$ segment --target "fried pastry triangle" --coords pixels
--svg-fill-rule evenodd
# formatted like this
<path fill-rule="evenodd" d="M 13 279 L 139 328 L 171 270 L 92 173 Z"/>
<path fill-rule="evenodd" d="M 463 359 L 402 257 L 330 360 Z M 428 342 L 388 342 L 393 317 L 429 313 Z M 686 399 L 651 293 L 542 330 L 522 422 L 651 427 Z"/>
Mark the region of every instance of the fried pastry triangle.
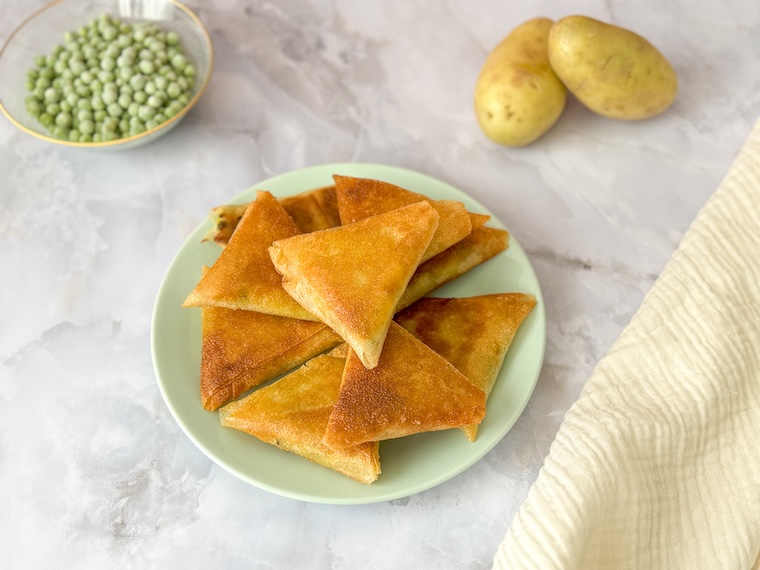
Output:
<path fill-rule="evenodd" d="M 317 355 L 342 342 L 341 338 L 328 327 L 321 323 L 264 314 L 260 312 L 212 307 L 202 307 L 201 399 L 204 408 L 212 411 L 227 401 L 236 398 L 249 389 L 288 371 Z"/>
<path fill-rule="evenodd" d="M 438 213 L 440 217 L 439 225 L 421 261 L 429 259 L 470 234 L 472 227 L 470 216 L 461 202 L 450 200 L 431 200 L 424 196 L 383 181 L 334 175 L 338 208 L 342 224 L 348 224 L 407 205 L 426 200 Z"/>
<path fill-rule="evenodd" d="M 334 186 L 327 186 L 298 194 L 293 196 L 281 198 L 280 202 L 299 228 L 302 233 L 307 233 L 327 229 L 341 225 L 338 211 L 336 190 Z"/>
<path fill-rule="evenodd" d="M 396 438 L 423 432 L 447 429 L 480 422 L 485 414 L 485 393 L 471 382 L 451 364 L 400 326 L 394 322 L 389 329 L 384 349 L 377 367 L 371 370 L 365 368 L 351 350 L 348 354 L 338 397 L 329 419 L 324 440 L 329 446 L 342 447 L 355 445 L 365 442 Z"/>
<path fill-rule="evenodd" d="M 301 233 L 326 229 L 340 225 L 335 186 L 328 186 L 281 198 L 279 202 L 294 221 Z M 213 224 L 213 228 L 203 237 L 203 242 L 211 240 L 223 247 L 228 243 L 249 203 L 244 204 L 223 205 L 211 209 L 208 215 Z"/>
<path fill-rule="evenodd" d="M 346 357 L 346 350 L 339 347 L 329 353 L 314 358 L 290 374 L 240 400 L 230 403 L 219 410 L 221 424 L 250 434 L 265 442 L 309 459 L 313 462 L 337 471 L 365 484 L 369 484 L 376 480 L 380 472 L 378 442 L 368 442 L 341 448 L 334 448 L 323 442 L 323 436 L 334 404 L 337 399 Z"/>
<path fill-rule="evenodd" d="M 318 320 L 298 303 L 283 289 L 281 278 L 269 258 L 268 249 L 273 241 L 296 235 L 298 230 L 293 221 L 274 197 L 267 191 L 258 191 L 256 200 L 250 203 L 229 242 L 217 260 L 184 302 L 182 307 L 212 306 L 255 311 L 275 315 L 308 320 Z"/>
<path fill-rule="evenodd" d="M 536 304 L 535 296 L 519 293 L 503 293 L 462 298 L 423 298 L 395 316 L 395 321 L 452 364 L 488 396 L 492 389 L 509 348 L 519 327 Z M 472 424 L 461 428 L 471 441 L 475 441 L 478 425 Z"/>
<path fill-rule="evenodd" d="M 305 308 L 334 330 L 350 345 L 367 368 L 373 368 L 377 364 L 386 334 L 396 308 L 437 227 L 439 215 L 429 204 L 423 201 L 347 225 L 275 241 L 270 249 L 271 258 L 276 268 L 283 276 L 282 287 Z"/>
<path fill-rule="evenodd" d="M 437 288 L 449 282 L 465 273 L 474 267 L 507 249 L 509 242 L 509 233 L 505 230 L 483 226 L 476 229 L 467 237 L 419 266 L 410 281 L 398 305 L 397 310 L 405 308 Z"/>

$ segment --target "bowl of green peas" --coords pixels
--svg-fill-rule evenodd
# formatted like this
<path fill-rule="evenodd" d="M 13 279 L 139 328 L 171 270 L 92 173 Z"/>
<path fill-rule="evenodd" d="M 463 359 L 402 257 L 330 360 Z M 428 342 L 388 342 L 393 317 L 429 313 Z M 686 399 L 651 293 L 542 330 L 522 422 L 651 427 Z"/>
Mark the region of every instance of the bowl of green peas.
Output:
<path fill-rule="evenodd" d="M 59 0 L 44 7 L 26 20 L 10 35 L 0 52 L 0 109 L 11 122 L 26 133 L 49 142 L 69 146 L 109 150 L 122 150 L 142 145 L 164 135 L 180 122 L 200 98 L 208 83 L 213 65 L 213 48 L 209 35 L 199 18 L 185 6 L 174 0 Z"/>

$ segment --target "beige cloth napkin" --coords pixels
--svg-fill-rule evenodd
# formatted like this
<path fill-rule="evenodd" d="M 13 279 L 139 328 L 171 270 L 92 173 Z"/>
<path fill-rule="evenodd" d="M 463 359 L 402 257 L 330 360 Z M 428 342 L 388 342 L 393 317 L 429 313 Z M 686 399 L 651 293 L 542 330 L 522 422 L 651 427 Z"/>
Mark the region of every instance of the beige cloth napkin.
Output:
<path fill-rule="evenodd" d="M 495 569 L 694 569 L 727 570 L 760 568 L 760 121 L 725 179 L 695 220 L 667 266 L 618 340 L 598 365 L 575 404 L 568 411 L 538 477 L 494 558 Z"/>

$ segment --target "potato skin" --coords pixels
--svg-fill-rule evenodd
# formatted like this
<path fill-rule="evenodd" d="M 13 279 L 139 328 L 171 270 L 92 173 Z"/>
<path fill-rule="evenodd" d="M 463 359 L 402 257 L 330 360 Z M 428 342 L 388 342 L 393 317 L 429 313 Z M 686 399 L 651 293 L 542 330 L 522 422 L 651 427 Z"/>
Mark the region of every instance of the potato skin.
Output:
<path fill-rule="evenodd" d="M 548 42 L 550 62 L 554 70 L 572 94 L 591 110 L 606 117 L 625 120 L 638 120 L 656 116 L 668 108 L 675 98 L 678 87 L 676 73 L 665 57 L 647 40 L 631 31 L 583 16 L 570 16 L 557 21 L 551 29 Z"/>
<path fill-rule="evenodd" d="M 553 21 L 546 18 L 537 18 L 528 21 L 517 27 L 492 50 L 483 65 L 476 84 L 474 102 L 476 116 L 480 127 L 487 137 L 498 144 L 516 147 L 529 144 L 546 132 L 558 119 L 564 108 L 566 97 L 566 88 L 551 68 L 548 57 L 548 37 Z"/>

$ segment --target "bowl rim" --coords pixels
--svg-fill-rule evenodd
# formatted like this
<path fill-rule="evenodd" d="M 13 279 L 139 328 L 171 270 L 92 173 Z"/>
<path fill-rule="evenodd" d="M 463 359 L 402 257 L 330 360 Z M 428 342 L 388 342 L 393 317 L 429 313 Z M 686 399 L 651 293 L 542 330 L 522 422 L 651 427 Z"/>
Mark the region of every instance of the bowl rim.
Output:
<path fill-rule="evenodd" d="M 75 142 L 62 140 L 51 136 L 45 135 L 31 129 L 23 124 L 13 116 L 0 99 L 0 110 L 16 128 L 43 141 L 71 147 L 90 148 L 101 148 L 118 146 L 145 138 L 179 121 L 192 109 L 204 92 L 210 80 L 214 62 L 214 53 L 213 44 L 207 29 L 198 16 L 189 8 L 177 0 L 165 0 L 182 11 L 195 23 L 200 31 L 208 49 L 209 59 L 208 69 L 201 85 L 194 96 L 182 110 L 166 121 L 140 134 L 109 141 L 93 142 Z M 0 49 L 0 59 L 5 50 L 10 44 L 16 34 L 38 16 L 52 7 L 70 0 L 55 0 L 38 9 L 22 21 L 8 36 Z"/>

